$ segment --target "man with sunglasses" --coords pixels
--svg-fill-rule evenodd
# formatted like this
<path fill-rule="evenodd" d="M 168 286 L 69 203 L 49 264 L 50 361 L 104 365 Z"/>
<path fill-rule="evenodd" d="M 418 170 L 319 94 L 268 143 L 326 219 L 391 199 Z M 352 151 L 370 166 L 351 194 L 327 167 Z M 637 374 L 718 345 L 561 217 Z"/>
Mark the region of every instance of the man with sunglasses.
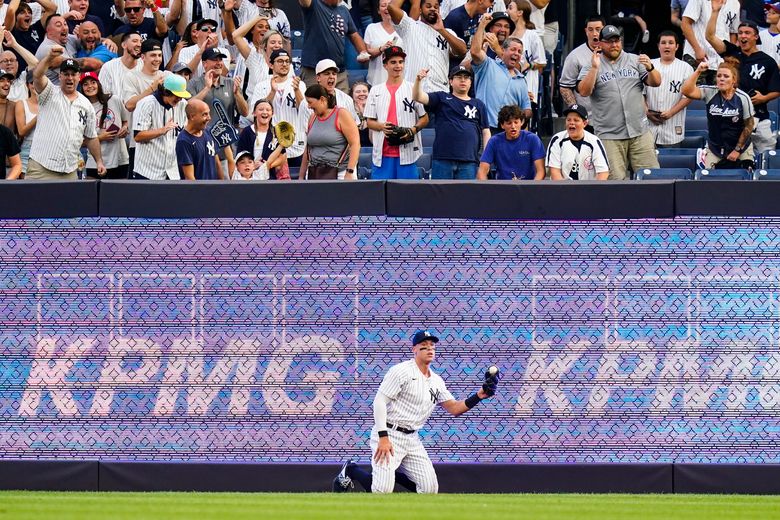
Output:
<path fill-rule="evenodd" d="M 164 39 L 167 35 L 169 29 L 163 16 L 153 0 L 125 0 L 125 5 L 124 9 L 128 23 L 121 26 L 116 29 L 113 34 L 119 36 L 129 33 L 134 32 L 138 33 L 144 41 L 148 39 Z M 144 15 L 148 8 L 152 12 L 153 17 L 149 18 Z"/>
<path fill-rule="evenodd" d="M 180 52 L 178 61 L 187 65 L 192 72 L 192 78 L 201 77 L 204 73 L 202 61 L 202 57 L 205 51 L 210 48 L 215 48 L 219 53 L 223 55 L 224 71 L 230 70 L 231 55 L 226 47 L 218 47 L 219 40 L 218 31 L 218 23 L 212 19 L 203 19 L 196 23 L 195 27 L 192 32 L 196 44 L 183 48 Z"/>

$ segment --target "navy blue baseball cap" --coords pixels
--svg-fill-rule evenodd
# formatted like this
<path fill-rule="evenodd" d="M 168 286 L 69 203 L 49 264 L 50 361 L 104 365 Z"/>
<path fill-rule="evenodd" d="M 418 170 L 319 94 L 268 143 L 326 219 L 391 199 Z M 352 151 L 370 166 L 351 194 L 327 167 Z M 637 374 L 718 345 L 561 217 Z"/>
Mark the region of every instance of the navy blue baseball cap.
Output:
<path fill-rule="evenodd" d="M 429 340 L 435 343 L 439 342 L 439 338 L 434 335 L 428 330 L 418 330 L 414 335 L 412 339 L 412 345 L 414 346 L 424 341 Z"/>
<path fill-rule="evenodd" d="M 448 76 L 450 80 L 457 75 L 466 75 L 473 79 L 473 74 L 471 70 L 465 67 L 458 65 L 460 66 L 453 67 L 450 71 Z"/>

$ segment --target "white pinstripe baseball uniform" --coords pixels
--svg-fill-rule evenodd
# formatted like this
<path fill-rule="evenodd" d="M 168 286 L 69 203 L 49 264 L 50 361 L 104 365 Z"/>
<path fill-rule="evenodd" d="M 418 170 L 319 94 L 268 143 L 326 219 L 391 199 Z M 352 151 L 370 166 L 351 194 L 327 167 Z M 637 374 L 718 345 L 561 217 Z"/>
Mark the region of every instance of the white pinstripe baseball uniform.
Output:
<path fill-rule="evenodd" d="M 523 43 L 523 51 L 525 59 L 529 64 L 541 64 L 546 65 L 547 61 L 543 43 L 537 32 L 532 30 L 526 30 L 521 39 Z M 526 72 L 525 77 L 529 92 L 533 94 L 533 101 L 539 103 L 539 95 L 540 75 L 538 70 L 531 68 Z"/>
<path fill-rule="evenodd" d="M 564 178 L 572 180 L 596 180 L 596 173 L 609 171 L 607 156 L 603 146 L 599 138 L 586 130 L 578 146 L 573 143 L 566 130 L 553 135 L 548 146 L 546 158 L 546 167 L 559 168 Z"/>
<path fill-rule="evenodd" d="M 136 148 L 133 171 L 150 180 L 180 179 L 176 156 L 176 142 L 180 129 L 174 129 L 152 140 L 142 143 L 136 143 Z M 162 127 L 173 118 L 181 129 L 185 127 L 187 118 L 185 112 L 186 100 L 181 100 L 175 107 L 166 108 L 161 104 L 159 95 L 155 93 L 141 99 L 137 104 L 133 116 L 132 128 L 133 132 L 138 132 Z"/>
<path fill-rule="evenodd" d="M 424 68 L 429 69 L 428 76 L 422 81 L 422 87 L 425 92 L 449 91 L 448 75 L 449 71 L 450 46 L 446 39 L 429 25 L 419 20 L 414 22 L 405 12 L 399 24 L 395 25 L 396 31 L 406 44 L 405 75 L 406 80 L 413 83 L 419 70 Z M 445 29 L 454 36 L 456 35 L 451 29 Z"/>
<path fill-rule="evenodd" d="M 765 29 L 760 31 L 759 35 L 762 43 L 757 48 L 772 57 L 780 66 L 780 33 L 772 33 L 767 29 Z"/>
<path fill-rule="evenodd" d="M 281 9 L 277 8 L 272 9 L 262 8 L 258 6 L 251 0 L 242 0 L 235 10 L 238 20 L 238 26 L 242 25 L 256 16 L 259 15 L 269 18 L 269 24 L 270 28 L 279 32 L 287 39 L 289 40 L 291 36 L 290 31 L 290 24 L 285 12 Z"/>
<path fill-rule="evenodd" d="M 295 143 L 285 151 L 288 159 L 296 158 L 302 155 L 306 141 L 308 117 L 305 117 L 306 107 L 305 97 L 301 102 L 300 108 L 296 105 L 295 94 L 292 88 L 292 80 L 294 76 L 290 76 L 286 81 L 277 84 L 279 88 L 272 102 L 274 110 L 272 121 L 274 125 L 281 121 L 285 121 L 293 125 L 295 132 Z M 249 103 L 250 111 L 258 100 L 266 97 L 270 93 L 271 79 L 257 86 Z M 305 85 L 302 80 L 298 87 L 302 95 L 305 93 Z"/>
<path fill-rule="evenodd" d="M 404 433 L 388 427 L 388 435 L 393 446 L 394 454 L 389 463 L 378 463 L 372 459 L 372 473 L 373 477 L 372 492 L 391 492 L 395 481 L 395 470 L 399 469 L 407 475 L 416 483 L 418 493 L 436 493 L 438 489 L 438 481 L 433 466 L 427 453 L 419 438 L 418 432 L 425 424 L 436 405 L 455 399 L 448 390 L 442 378 L 430 370 L 430 375 L 426 377 L 413 359 L 395 365 L 388 370 L 379 388 L 378 392 L 389 400 L 387 412 L 387 423 L 410 430 L 414 433 Z M 375 424 L 370 441 L 373 454 L 378 447 L 378 432 Z"/>
<path fill-rule="evenodd" d="M 425 113 L 424 106 L 415 101 L 412 95 L 413 84 L 407 81 L 403 81 L 396 92 L 396 113 L 399 127 L 413 127 Z M 391 96 L 385 82 L 371 88 L 363 115 L 368 119 L 375 119 L 379 122 L 386 122 L 388 114 Z M 414 163 L 422 154 L 422 141 L 420 133 L 417 133 L 413 142 L 400 146 L 400 165 L 406 165 Z M 382 165 L 382 152 L 385 136 L 383 132 L 375 130 L 370 130 L 373 145 L 372 154 L 373 164 L 378 167 Z"/>
<path fill-rule="evenodd" d="M 682 16 L 693 20 L 693 32 L 700 45 L 706 49 L 707 57 L 710 70 L 717 70 L 718 66 L 723 60 L 706 40 L 706 27 L 712 12 L 711 5 L 711 0 L 689 0 Z M 725 4 L 720 11 L 716 26 L 716 35 L 718 39 L 729 40 L 731 33 L 737 33 L 740 17 L 740 5 L 738 0 L 727 0 Z M 684 49 L 684 54 L 695 56 L 694 49 L 686 38 Z"/>
<path fill-rule="evenodd" d="M 648 109 L 660 112 L 667 111 L 679 102 L 682 97 L 681 88 L 684 81 L 693 74 L 693 68 L 682 60 L 677 59 L 666 65 L 659 58 L 651 60 L 654 66 L 661 73 L 661 84 L 657 87 L 646 87 L 645 94 Z M 684 138 L 685 130 L 685 120 L 687 109 L 683 109 L 661 125 L 649 124 L 650 129 L 653 134 L 656 144 L 663 145 L 670 145 L 678 143 Z"/>

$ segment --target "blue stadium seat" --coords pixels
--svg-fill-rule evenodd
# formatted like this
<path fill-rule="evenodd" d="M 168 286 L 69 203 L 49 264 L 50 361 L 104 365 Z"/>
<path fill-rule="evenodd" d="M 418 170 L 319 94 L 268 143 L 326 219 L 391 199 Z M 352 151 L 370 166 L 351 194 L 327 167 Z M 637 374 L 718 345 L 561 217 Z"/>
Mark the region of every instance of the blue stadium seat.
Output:
<path fill-rule="evenodd" d="M 422 147 L 432 147 L 435 137 L 435 129 L 431 128 L 424 128 L 421 133 L 422 143 Z"/>
<path fill-rule="evenodd" d="M 300 171 L 300 167 L 288 167 L 290 175 L 291 180 L 297 180 L 299 177 Z"/>
<path fill-rule="evenodd" d="M 423 153 L 420 157 L 416 162 L 416 166 L 423 168 L 426 172 L 430 173 L 431 167 L 432 169 L 431 163 L 432 159 L 430 154 Z"/>
<path fill-rule="evenodd" d="M 366 81 L 367 75 L 367 69 L 347 69 L 348 79 L 348 83 L 350 87 L 357 81 Z"/>
<path fill-rule="evenodd" d="M 703 109 L 692 109 L 689 107 L 686 112 L 686 120 L 687 118 L 696 117 L 706 117 L 706 110 L 702 108 Z"/>
<path fill-rule="evenodd" d="M 754 177 L 752 172 L 744 169 L 714 169 L 710 170 L 704 169 L 696 170 L 695 177 L 696 180 L 750 180 Z"/>
<path fill-rule="evenodd" d="M 365 152 L 361 151 L 359 158 L 358 167 L 366 167 L 370 170 L 372 166 L 372 151 Z"/>
<path fill-rule="evenodd" d="M 638 180 L 693 180 L 694 176 L 692 171 L 687 168 L 660 168 L 658 169 L 641 169 L 637 171 L 636 178 Z"/>
<path fill-rule="evenodd" d="M 706 142 L 706 135 L 690 135 L 686 134 L 681 142 L 677 144 L 678 147 L 683 148 L 701 148 L 705 146 Z"/>
<path fill-rule="evenodd" d="M 302 49 L 303 45 L 303 40 L 304 34 L 302 30 L 293 30 L 291 33 L 291 49 Z"/>
<path fill-rule="evenodd" d="M 708 125 L 706 116 L 687 116 L 685 123 L 686 135 L 690 135 L 690 131 L 703 130 L 707 131 Z"/>
<path fill-rule="evenodd" d="M 698 147 L 682 147 L 678 148 L 658 148 L 657 152 L 659 156 L 664 155 L 696 155 L 698 151 Z"/>
<path fill-rule="evenodd" d="M 754 170 L 754 180 L 780 180 L 780 169 L 763 169 L 759 170 Z"/>
<path fill-rule="evenodd" d="M 775 150 L 771 150 L 764 153 L 761 159 L 760 163 L 762 168 L 769 169 L 776 169 L 780 168 L 780 154 Z"/>
<path fill-rule="evenodd" d="M 692 155 L 659 155 L 658 160 L 660 168 L 666 169 L 671 168 L 682 168 L 689 169 L 693 171 L 697 168 L 696 154 Z"/>
<path fill-rule="evenodd" d="M 692 110 L 706 110 L 706 104 L 703 100 L 699 99 L 700 100 L 692 100 L 692 101 L 688 106 L 688 113 Z"/>
<path fill-rule="evenodd" d="M 769 114 L 771 129 L 774 133 L 778 131 L 778 124 L 779 122 L 778 113 L 774 111 L 770 111 Z"/>

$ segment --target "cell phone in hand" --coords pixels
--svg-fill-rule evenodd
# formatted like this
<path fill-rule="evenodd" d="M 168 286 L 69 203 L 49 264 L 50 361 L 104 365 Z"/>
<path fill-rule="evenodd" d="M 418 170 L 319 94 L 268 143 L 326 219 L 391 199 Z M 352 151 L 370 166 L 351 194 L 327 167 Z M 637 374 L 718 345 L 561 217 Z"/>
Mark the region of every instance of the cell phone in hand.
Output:
<path fill-rule="evenodd" d="M 120 130 L 120 126 L 119 128 L 116 124 L 112 123 L 106 130 L 108 132 L 119 132 Z"/>

